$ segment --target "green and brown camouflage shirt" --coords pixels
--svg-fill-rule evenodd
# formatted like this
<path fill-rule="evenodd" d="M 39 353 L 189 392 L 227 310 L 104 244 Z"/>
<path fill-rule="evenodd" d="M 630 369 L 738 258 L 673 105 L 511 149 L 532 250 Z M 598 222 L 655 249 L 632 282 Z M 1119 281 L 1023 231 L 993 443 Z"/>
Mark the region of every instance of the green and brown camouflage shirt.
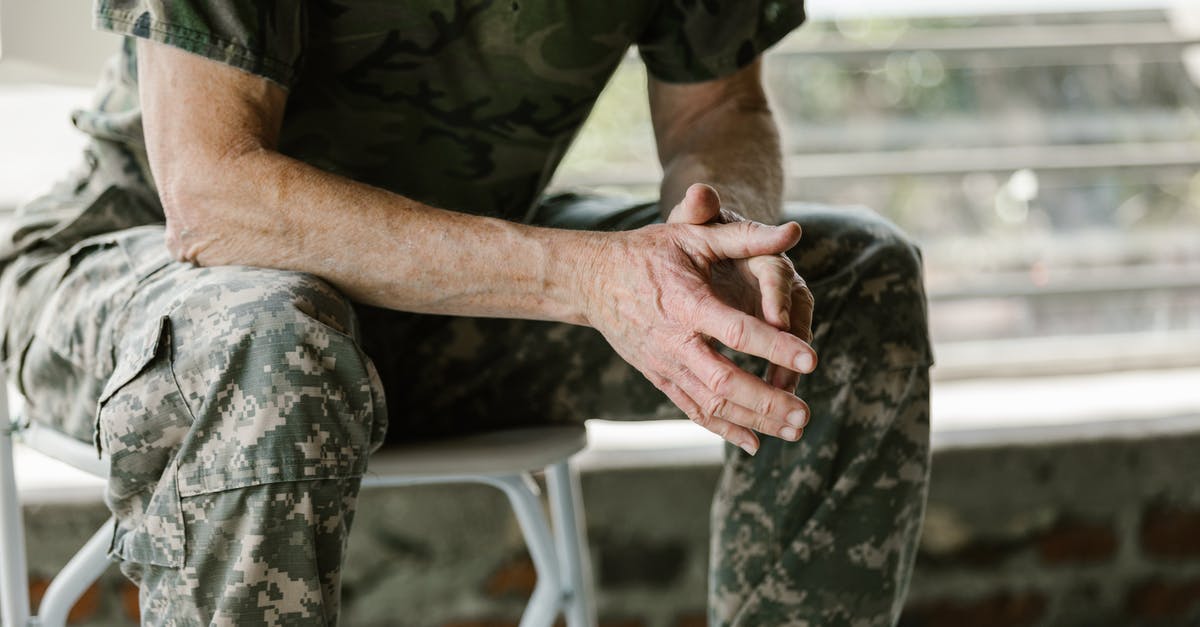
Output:
<path fill-rule="evenodd" d="M 318 167 L 443 208 L 520 220 L 526 217 L 615 68 L 631 45 L 637 46 L 652 76 L 671 82 L 695 82 L 723 76 L 741 68 L 800 23 L 804 18 L 801 0 L 274 0 L 97 0 L 95 17 L 98 28 L 133 37 L 150 38 L 263 76 L 290 90 L 279 147 L 282 152 Z M 103 131 L 110 118 L 127 125 L 132 111 L 104 111 L 87 116 L 87 130 Z M 126 70 L 136 72 L 132 46 L 126 45 Z M 121 84 L 136 88 L 134 72 Z M 135 104 L 137 99 L 118 97 L 112 100 Z"/>

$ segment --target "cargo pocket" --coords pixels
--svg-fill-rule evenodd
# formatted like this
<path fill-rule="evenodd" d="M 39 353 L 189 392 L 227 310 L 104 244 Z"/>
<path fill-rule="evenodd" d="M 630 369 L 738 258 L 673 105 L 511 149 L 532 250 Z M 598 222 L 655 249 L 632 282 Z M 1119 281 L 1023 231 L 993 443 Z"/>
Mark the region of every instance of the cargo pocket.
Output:
<path fill-rule="evenodd" d="M 5 355 L 12 382 L 25 401 L 24 418 L 38 422 L 85 441 L 92 439 L 95 402 L 103 384 L 113 371 L 113 354 L 109 330 L 119 309 L 123 308 L 133 288 L 126 256 L 118 249 L 113 235 L 103 235 L 80 242 L 69 250 L 52 256 L 43 254 L 21 256 L 6 271 L 0 295 L 3 310 Z"/>
<path fill-rule="evenodd" d="M 169 567 L 182 567 L 186 555 L 185 532 L 177 480 L 179 450 L 192 426 L 193 418 L 180 393 L 170 367 L 171 335 L 170 320 L 164 316 L 153 322 L 140 337 L 130 339 L 99 399 L 96 414 L 96 445 L 110 456 L 110 476 L 106 493 L 106 502 L 117 521 L 109 552 L 110 557 L 118 560 Z"/>
<path fill-rule="evenodd" d="M 59 322 L 73 312 L 52 308 L 46 299 L 60 296 L 59 285 L 79 262 L 97 250 L 116 245 L 123 229 L 162 222 L 161 212 L 140 194 L 117 186 L 109 186 L 93 198 L 69 194 L 51 194 L 30 204 L 43 206 L 25 207 L 22 214 L 0 221 L 0 269 L 4 270 L 0 315 L 4 337 L 0 347 L 6 360 L 17 358 L 33 334 L 33 326 L 43 311 L 56 312 L 50 317 Z M 129 263 L 110 266 L 113 272 L 123 272 Z M 96 313 L 89 310 L 84 319 L 97 319 Z M 84 281 L 82 285 L 95 288 L 99 283 Z M 90 289 L 83 292 L 87 294 L 106 290 Z"/>

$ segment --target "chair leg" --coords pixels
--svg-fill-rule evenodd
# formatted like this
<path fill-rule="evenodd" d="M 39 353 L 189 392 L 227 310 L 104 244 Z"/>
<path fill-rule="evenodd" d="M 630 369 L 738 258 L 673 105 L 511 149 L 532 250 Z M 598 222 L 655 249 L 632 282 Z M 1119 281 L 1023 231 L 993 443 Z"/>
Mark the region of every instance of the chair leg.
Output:
<path fill-rule="evenodd" d="M 7 627 L 25 627 L 28 623 L 30 614 L 26 552 L 22 508 L 17 494 L 11 420 L 8 411 L 7 387 L 2 369 L 0 369 L 0 625 Z"/>
<path fill-rule="evenodd" d="M 551 510 L 556 537 L 560 567 L 566 596 L 565 614 L 568 627 L 596 627 L 597 621 L 589 551 L 586 536 L 585 520 L 578 475 L 566 460 L 546 468 L 546 476 Z"/>
<path fill-rule="evenodd" d="M 113 536 L 115 521 L 111 517 L 69 561 L 50 583 L 39 605 L 37 619 L 38 627 L 61 627 L 65 626 L 69 612 L 85 591 L 101 576 L 111 563 L 106 555 Z"/>
<path fill-rule="evenodd" d="M 538 575 L 536 586 L 520 622 L 520 627 L 551 627 L 563 604 L 563 592 L 555 554 L 554 539 L 546 519 L 532 479 L 528 474 L 488 478 L 487 482 L 504 491 L 514 510 L 526 541 L 530 555 Z"/>

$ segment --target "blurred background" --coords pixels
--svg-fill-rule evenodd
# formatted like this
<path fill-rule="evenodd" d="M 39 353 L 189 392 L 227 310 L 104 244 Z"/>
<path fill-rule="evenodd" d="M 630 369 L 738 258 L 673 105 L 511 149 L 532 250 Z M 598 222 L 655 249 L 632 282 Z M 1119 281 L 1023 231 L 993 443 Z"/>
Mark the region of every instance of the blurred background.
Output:
<path fill-rule="evenodd" d="M 928 518 L 904 625 L 1200 625 L 1200 6 L 1196 0 L 856 0 L 811 0 L 809 22 L 774 49 L 765 65 L 768 85 L 785 140 L 789 201 L 868 206 L 900 224 L 924 249 L 937 364 L 934 374 L 935 463 Z M 603 616 L 609 625 L 684 627 L 703 624 L 708 499 L 718 468 L 720 445 L 686 424 L 623 425 L 590 423 L 593 446 L 580 458 Z M 464 512 L 462 491 L 422 488 L 387 493 L 359 521 L 345 580 L 349 625 L 509 625 L 519 613 L 533 576 L 519 541 L 502 501 L 481 488 Z M 90 83 L 117 40 L 89 30 L 89 12 L 74 0 L 2 0 L 0 24 L 0 215 L 46 187 L 69 166 L 83 139 L 69 124 L 69 110 L 87 103 Z M 660 176 L 646 103 L 644 67 L 632 52 L 611 82 L 552 185 L 584 189 L 653 198 Z M 32 530 L 33 560 L 47 572 L 66 559 L 63 535 L 85 538 L 104 515 L 96 486 L 26 453 L 27 485 L 40 525 Z M 137 609 L 127 585 L 114 575 L 94 590 L 91 609 L 76 616 L 84 624 L 127 624 Z M 394 608 L 399 593 L 410 614 L 398 623 Z"/>
<path fill-rule="evenodd" d="M 1200 364 L 1200 91 L 1199 3 L 1190 10 L 1163 2 L 811 2 L 812 20 L 770 54 L 766 74 L 787 146 L 788 200 L 869 206 L 897 222 L 923 245 L 942 375 L 961 377 L 964 366 L 1024 372 L 1128 367 L 1132 360 L 1145 365 Z M 560 172 L 557 183 L 652 196 L 659 176 L 645 100 L 645 70 L 632 55 L 621 69 Z M 985 342 L 976 354 L 960 350 L 966 342 Z"/>

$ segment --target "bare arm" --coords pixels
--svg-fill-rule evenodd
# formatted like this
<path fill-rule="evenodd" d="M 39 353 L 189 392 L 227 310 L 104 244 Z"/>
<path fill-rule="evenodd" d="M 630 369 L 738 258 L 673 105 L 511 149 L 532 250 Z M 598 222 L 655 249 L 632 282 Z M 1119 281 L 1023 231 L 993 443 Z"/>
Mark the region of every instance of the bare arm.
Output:
<path fill-rule="evenodd" d="M 326 278 L 354 300 L 390 308 L 429 313 L 547 319 L 583 323 L 585 319 L 576 290 L 582 257 L 578 252 L 598 246 L 596 234 L 543 229 L 437 209 L 318 169 L 275 151 L 287 94 L 273 83 L 176 49 L 139 40 L 139 78 L 148 154 L 168 219 L 168 243 L 175 257 L 205 265 L 239 264 L 304 271 Z"/>
<path fill-rule="evenodd" d="M 728 77 L 701 83 L 678 85 L 650 79 L 648 87 L 651 111 L 664 175 L 660 204 L 669 223 L 703 224 L 740 222 L 746 219 L 774 225 L 781 219 L 782 191 L 782 159 L 779 136 L 761 81 L 761 58 Z M 724 300 L 776 327 L 811 342 L 812 295 L 786 255 L 774 254 L 738 260 L 723 264 L 725 279 L 717 281 Z M 812 369 L 771 364 L 763 378 L 780 389 L 794 391 L 801 373 Z M 685 196 L 695 202 L 674 204 Z"/>
<path fill-rule="evenodd" d="M 749 219 L 773 225 L 781 219 L 782 187 L 782 161 L 779 134 L 762 85 L 760 59 L 727 78 L 695 84 L 672 84 L 649 79 L 649 96 L 659 155 L 664 171 L 660 205 L 664 211 L 678 204 L 690 184 L 704 181 L 717 190 L 726 207 Z"/>
<path fill-rule="evenodd" d="M 752 223 L 717 225 L 682 224 L 656 225 L 621 233 L 580 232 L 538 228 L 437 209 L 309 166 L 275 151 L 287 93 L 265 80 L 154 42 L 138 41 L 139 81 L 149 159 L 167 216 L 168 246 L 177 258 L 205 265 L 240 264 L 307 272 L 325 278 L 355 300 L 400 310 L 455 315 L 533 318 L 588 324 L 600 331 L 618 353 L 675 400 L 675 390 L 686 390 L 689 401 L 679 406 L 696 421 L 752 452 L 758 443 L 745 427 L 794 439 L 788 420 L 807 413 L 804 402 L 745 373 L 711 349 L 708 338 L 787 367 L 802 368 L 815 357 L 804 341 L 725 304 L 710 286 L 715 267 L 724 260 L 776 254 L 793 246 L 800 236 L 795 224 L 774 228 Z"/>

